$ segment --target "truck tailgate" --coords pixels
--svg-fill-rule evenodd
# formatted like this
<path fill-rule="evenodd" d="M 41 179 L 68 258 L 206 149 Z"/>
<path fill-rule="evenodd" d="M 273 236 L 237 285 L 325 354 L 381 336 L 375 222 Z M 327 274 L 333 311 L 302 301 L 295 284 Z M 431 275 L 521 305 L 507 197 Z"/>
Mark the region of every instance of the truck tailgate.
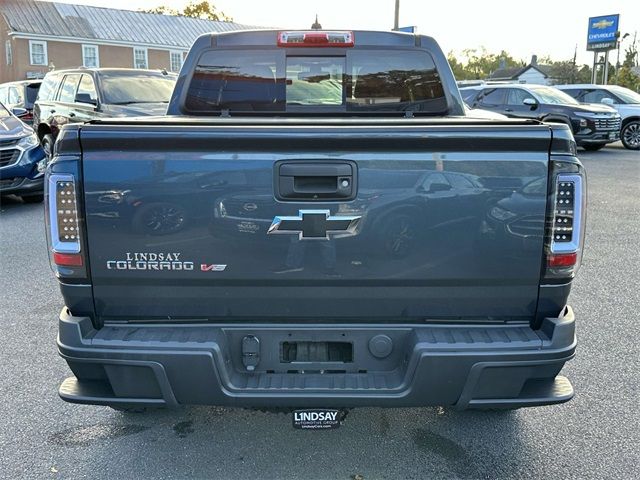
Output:
<path fill-rule="evenodd" d="M 214 124 L 191 122 L 87 125 L 81 128 L 82 165 L 89 262 L 97 315 L 107 319 L 148 319 L 288 321 L 402 322 L 445 319 L 478 320 L 527 320 L 534 316 L 542 262 L 549 153 L 551 133 L 547 125 L 457 122 L 304 125 L 284 122 L 280 125 Z"/>

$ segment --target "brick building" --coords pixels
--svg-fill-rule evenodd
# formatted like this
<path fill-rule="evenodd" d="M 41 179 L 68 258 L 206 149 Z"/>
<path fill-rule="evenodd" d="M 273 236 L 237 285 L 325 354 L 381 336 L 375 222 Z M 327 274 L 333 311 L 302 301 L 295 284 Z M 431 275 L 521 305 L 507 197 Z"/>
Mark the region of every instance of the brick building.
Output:
<path fill-rule="evenodd" d="M 114 67 L 164 69 L 171 71 L 178 71 L 191 44 L 201 34 L 214 31 L 219 32 L 252 28 L 232 22 L 220 22 L 184 17 L 154 14 L 123 10 L 31 0 L 0 0 L 0 83 L 31 78 L 41 78 L 48 70 L 80 67 Z"/>

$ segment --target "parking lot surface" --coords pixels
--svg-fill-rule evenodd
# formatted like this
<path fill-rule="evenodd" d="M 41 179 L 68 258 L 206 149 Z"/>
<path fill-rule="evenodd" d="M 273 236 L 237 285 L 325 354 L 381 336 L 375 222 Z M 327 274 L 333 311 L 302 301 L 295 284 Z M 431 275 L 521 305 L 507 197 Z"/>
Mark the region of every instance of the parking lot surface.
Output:
<path fill-rule="evenodd" d="M 580 151 L 589 178 L 589 202 L 586 245 L 583 265 L 569 299 L 579 322 L 579 346 L 577 357 L 563 369 L 574 385 L 576 396 L 569 404 L 510 412 L 461 412 L 440 408 L 394 409 L 363 408 L 351 411 L 341 429 L 330 431 L 294 431 L 289 415 L 235 409 L 195 407 L 142 414 L 124 414 L 106 408 L 66 404 L 57 397 L 58 384 L 71 373 L 56 352 L 57 316 L 63 304 L 47 260 L 42 205 L 24 205 L 19 199 L 3 199 L 0 216 L 0 409 L 2 413 L 0 478 L 245 478 L 351 479 L 468 478 L 474 479 L 513 478 L 637 478 L 640 470 L 640 390 L 640 288 L 640 153 L 622 149 L 619 144 L 595 153 Z"/>

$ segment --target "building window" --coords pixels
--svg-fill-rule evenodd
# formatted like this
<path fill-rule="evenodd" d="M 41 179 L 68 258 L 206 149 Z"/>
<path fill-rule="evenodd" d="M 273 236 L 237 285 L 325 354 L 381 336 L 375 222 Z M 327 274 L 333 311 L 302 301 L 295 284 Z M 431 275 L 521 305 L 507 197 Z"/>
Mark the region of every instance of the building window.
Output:
<path fill-rule="evenodd" d="M 31 65 L 45 66 L 48 64 L 47 51 L 47 42 L 42 41 L 29 40 L 30 61 Z"/>
<path fill-rule="evenodd" d="M 147 49 L 143 48 L 134 48 L 134 68 L 141 69 L 148 69 L 148 54 Z"/>
<path fill-rule="evenodd" d="M 6 63 L 8 65 L 12 65 L 13 61 L 13 56 L 12 49 L 11 40 L 7 39 L 5 43 Z"/>
<path fill-rule="evenodd" d="M 179 72 L 182 66 L 183 62 L 183 52 L 179 51 L 170 51 L 170 70 L 173 72 Z"/>
<path fill-rule="evenodd" d="M 83 66 L 89 68 L 99 68 L 99 50 L 98 46 L 94 45 L 82 45 Z"/>

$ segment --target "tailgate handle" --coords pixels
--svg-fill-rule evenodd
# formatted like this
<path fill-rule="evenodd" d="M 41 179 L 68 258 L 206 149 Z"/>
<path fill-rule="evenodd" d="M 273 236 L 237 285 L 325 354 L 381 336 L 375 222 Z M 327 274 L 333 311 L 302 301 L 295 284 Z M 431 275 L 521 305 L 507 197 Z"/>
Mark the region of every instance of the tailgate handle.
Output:
<path fill-rule="evenodd" d="M 349 200 L 355 197 L 357 184 L 356 179 L 356 165 L 352 162 L 294 162 L 279 162 L 276 166 L 276 197 L 281 200 Z"/>

